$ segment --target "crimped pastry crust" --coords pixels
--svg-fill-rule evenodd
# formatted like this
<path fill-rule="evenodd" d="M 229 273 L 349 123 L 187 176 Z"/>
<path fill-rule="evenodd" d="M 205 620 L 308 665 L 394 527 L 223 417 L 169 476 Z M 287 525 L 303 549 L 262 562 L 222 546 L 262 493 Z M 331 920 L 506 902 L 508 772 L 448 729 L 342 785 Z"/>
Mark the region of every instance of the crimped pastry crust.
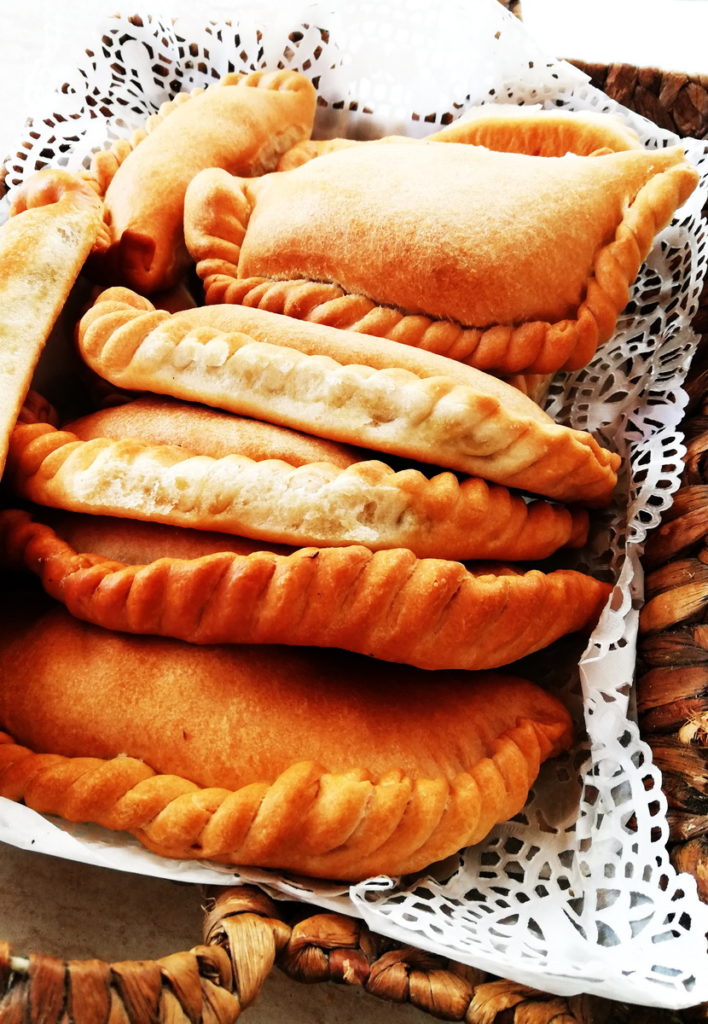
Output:
<path fill-rule="evenodd" d="M 335 647 L 430 670 L 449 669 L 481 670 L 504 666 L 546 646 L 566 633 L 593 629 L 612 587 L 578 572 L 563 570 L 548 573 L 485 569 L 469 572 L 462 564 L 438 559 L 418 559 L 406 548 L 373 553 L 364 547 L 304 548 L 285 556 L 261 551 L 246 556 L 227 551 L 190 559 L 164 558 L 141 565 L 124 565 L 92 552 L 81 553 L 60 538 L 53 529 L 18 511 L 0 512 L 0 548 L 6 560 L 39 576 L 47 592 L 77 617 L 112 630 L 172 637 L 198 644 L 235 643 Z"/>
<path fill-rule="evenodd" d="M 441 473 L 429 479 L 413 468 L 397 472 L 375 459 L 340 468 L 324 461 L 296 466 L 274 459 L 256 461 L 236 454 L 218 458 L 194 454 L 181 447 L 146 443 L 134 438 L 79 440 L 75 435 L 41 423 L 19 424 L 12 434 L 8 475 L 16 493 L 44 505 L 72 511 L 111 515 L 247 536 L 292 545 L 338 546 L 361 543 L 372 550 L 406 546 L 418 555 L 462 560 L 476 558 L 517 560 L 542 557 L 564 544 L 578 544 L 588 527 L 584 511 L 573 511 L 541 501 L 529 503 L 505 489 L 474 478 L 459 481 L 452 473 Z"/>
<path fill-rule="evenodd" d="M 559 500 L 606 505 L 615 486 L 619 457 L 602 448 L 589 434 L 558 425 L 531 400 L 516 389 L 482 372 L 430 353 L 254 309 L 227 305 L 203 307 L 171 315 L 155 310 L 148 301 L 124 289 L 108 289 L 82 318 L 78 331 L 78 345 L 86 363 L 117 386 L 173 395 L 278 423 L 335 440 L 438 465 Z"/>
<path fill-rule="evenodd" d="M 469 108 L 461 118 L 448 126 L 419 140 L 423 142 L 454 142 L 483 146 L 489 149 L 539 156 L 561 156 L 567 153 L 590 155 L 599 151 L 619 151 L 642 147 L 637 134 L 616 116 L 595 111 L 546 110 L 501 103 Z M 297 144 L 280 157 L 276 170 L 290 170 L 316 157 L 348 147 L 367 143 L 346 137 L 320 140 L 309 139 Z M 402 141 L 405 137 L 392 137 L 390 141 Z"/>
<path fill-rule="evenodd" d="M 368 452 L 262 421 L 252 419 L 191 403 L 150 396 L 140 398 L 89 414 L 65 424 L 64 428 L 84 441 L 99 437 L 117 439 L 133 437 L 156 444 L 177 444 L 192 452 L 218 458 L 236 453 L 254 460 L 275 459 L 299 466 L 314 462 L 327 462 L 342 468 L 371 457 Z"/>
<path fill-rule="evenodd" d="M 10 210 L 10 218 L 0 229 L 0 303 L 2 310 L 0 329 L 0 476 L 4 468 L 9 433 L 14 425 L 30 386 L 33 374 L 50 332 L 62 309 L 97 234 L 100 223 L 100 204 L 92 190 L 77 177 L 65 171 L 52 169 L 41 171 L 31 177 L 15 194 Z"/>
<path fill-rule="evenodd" d="M 169 857 L 206 858 L 236 864 L 278 868 L 321 877 L 349 879 L 414 871 L 483 838 L 494 825 L 522 808 L 541 761 L 569 746 L 571 730 L 566 710 L 534 684 L 504 676 L 451 673 L 436 675 L 433 689 L 428 674 L 340 654 L 280 648 L 195 647 L 174 641 L 121 636 L 79 623 L 62 611 L 20 620 L 11 612 L 3 616 L 1 666 L 0 723 L 17 740 L 0 742 L 0 793 L 44 812 L 130 831 L 152 850 Z"/>
<path fill-rule="evenodd" d="M 232 302 L 280 312 L 429 349 L 500 374 L 581 368 L 612 334 L 635 277 L 657 234 L 694 189 L 699 177 L 679 147 L 658 151 L 635 149 L 599 156 L 537 157 L 451 142 L 444 145 L 386 140 L 345 147 L 289 171 L 252 180 L 234 178 L 217 170 L 204 170 L 191 183 L 185 199 L 185 238 L 210 303 Z"/>
<path fill-rule="evenodd" d="M 102 280 L 119 281 L 151 293 L 175 284 L 190 262 L 184 244 L 182 225 L 184 193 L 191 178 L 202 168 L 220 167 L 242 176 L 257 175 L 274 169 L 281 153 L 311 135 L 316 103 L 315 88 L 305 76 L 291 70 L 228 75 L 208 88 L 178 95 L 162 107 L 131 140 L 121 140 L 110 150 L 95 156 L 90 176 L 98 192 L 104 195 L 104 228 L 89 266 Z"/>

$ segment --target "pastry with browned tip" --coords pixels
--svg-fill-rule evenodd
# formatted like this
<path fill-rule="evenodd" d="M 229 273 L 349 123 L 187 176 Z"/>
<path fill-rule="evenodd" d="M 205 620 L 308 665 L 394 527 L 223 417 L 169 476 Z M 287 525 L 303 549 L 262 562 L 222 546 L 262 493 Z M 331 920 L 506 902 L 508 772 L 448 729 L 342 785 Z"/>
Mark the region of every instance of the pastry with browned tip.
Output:
<path fill-rule="evenodd" d="M 616 115 L 597 111 L 578 111 L 554 108 L 544 109 L 514 104 L 492 103 L 468 109 L 457 121 L 419 140 L 423 142 L 454 142 L 483 146 L 489 149 L 538 156 L 561 156 L 567 153 L 585 155 L 641 148 L 638 134 Z M 317 157 L 349 147 L 369 144 L 362 141 L 338 137 L 321 140 L 308 139 L 297 144 L 280 157 L 276 170 L 291 170 Z M 401 137 L 393 136 L 389 141 L 401 141 Z"/>
<path fill-rule="evenodd" d="M 122 282 L 150 294 L 169 288 L 180 280 L 189 264 L 182 228 L 184 194 L 190 179 L 202 168 L 218 167 L 244 177 L 273 171 L 282 152 L 311 135 L 317 97 L 313 85 L 305 76 L 292 70 L 246 74 L 229 74 L 207 88 L 179 94 L 160 108 L 130 140 L 119 140 L 111 149 L 95 154 L 90 176 L 98 192 L 104 196 L 105 215 L 103 227 L 90 263 L 91 272 L 103 281 Z"/>
<path fill-rule="evenodd" d="M 48 613 L 20 609 L 15 599 L 0 620 L 0 794 L 42 812 L 130 832 L 150 849 L 166 857 L 210 860 L 343 880 L 415 872 L 485 837 L 495 825 L 521 811 L 542 762 L 569 747 L 572 729 L 567 711 L 557 699 L 529 681 L 503 675 L 450 672 L 435 675 L 337 652 L 276 647 L 197 647 L 174 640 L 124 636 L 78 622 L 61 609 Z"/>
<path fill-rule="evenodd" d="M 16 421 L 31 384 L 34 372 L 47 340 L 94 242 L 101 222 L 101 205 L 93 190 L 76 176 L 62 169 L 41 170 L 30 177 L 14 194 L 10 209 L 10 218 L 0 228 L 0 416 L 0 476 L 4 468 L 9 435 Z"/>
<path fill-rule="evenodd" d="M 210 303 L 237 303 L 331 325 L 433 351 L 504 376 L 521 372 L 544 373 L 581 368 L 613 333 L 641 265 L 657 236 L 694 190 L 699 176 L 680 146 L 650 151 L 637 147 L 604 155 L 547 157 L 490 150 L 478 145 L 383 140 L 344 146 L 290 170 L 249 180 L 215 169 L 204 170 L 191 182 L 185 200 L 185 239 Z"/>
<path fill-rule="evenodd" d="M 373 458 L 342 467 L 323 460 L 296 465 L 278 458 L 253 459 L 237 453 L 215 457 L 175 444 L 158 444 L 135 437 L 81 439 L 77 434 L 42 423 L 19 423 L 12 436 L 7 478 L 15 493 L 36 503 L 64 510 L 115 516 L 238 535 L 293 546 L 335 547 L 358 543 L 372 550 L 405 546 L 420 558 L 524 560 L 542 558 L 564 545 L 580 546 L 587 535 L 587 512 L 542 501 L 527 502 L 522 496 L 477 478 L 460 479 L 446 471 L 429 478 L 417 469 L 395 469 Z"/>
<path fill-rule="evenodd" d="M 515 388 L 479 370 L 434 353 L 245 306 L 225 304 L 209 306 L 168 314 L 126 288 L 109 288 L 84 315 L 78 327 L 78 348 L 89 366 L 117 387 L 165 394 L 280 424 L 322 437 L 453 470 L 560 501 L 597 505 L 609 504 L 616 482 L 620 457 L 602 447 L 589 433 L 556 424 L 535 402 Z"/>
<path fill-rule="evenodd" d="M 72 546 L 50 527 L 19 511 L 0 511 L 0 552 L 13 567 L 30 569 L 40 578 L 47 592 L 77 617 L 112 630 L 177 638 L 196 644 L 277 644 L 338 648 L 431 670 L 451 669 L 480 670 L 507 665 L 545 647 L 567 633 L 594 628 L 612 587 L 575 570 L 517 572 L 508 568 L 482 567 L 470 571 L 458 562 L 435 558 L 419 559 L 405 547 L 373 552 L 364 547 L 302 548 L 285 555 L 262 550 L 247 554 L 213 549 L 213 537 L 206 541 L 207 554 L 201 554 L 198 536 L 193 543 L 193 557 L 158 557 L 147 543 L 142 552 L 142 564 L 127 564 L 104 556 L 94 547 Z M 108 546 L 126 546 L 120 535 L 131 532 L 130 521 L 102 520 Z"/>

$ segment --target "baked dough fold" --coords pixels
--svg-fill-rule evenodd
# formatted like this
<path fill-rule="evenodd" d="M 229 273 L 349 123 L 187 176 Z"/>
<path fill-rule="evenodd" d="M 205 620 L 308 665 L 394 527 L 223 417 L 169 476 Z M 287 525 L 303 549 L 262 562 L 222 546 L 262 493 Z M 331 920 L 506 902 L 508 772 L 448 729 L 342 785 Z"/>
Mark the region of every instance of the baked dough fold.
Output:
<path fill-rule="evenodd" d="M 9 434 L 16 421 L 44 346 L 74 284 L 99 229 L 101 214 L 100 202 L 90 188 L 76 176 L 58 169 L 48 169 L 35 173 L 15 193 L 10 209 L 10 218 L 0 228 L 0 303 L 2 310 L 0 321 L 0 477 L 4 468 Z"/>
<path fill-rule="evenodd" d="M 634 149 L 598 156 L 537 157 L 464 144 L 383 140 L 340 148 L 291 170 L 248 181 L 211 168 L 194 177 L 185 198 L 185 238 L 210 303 L 240 303 L 390 339 L 450 356 L 482 369 L 506 375 L 522 372 L 546 373 L 582 367 L 612 334 L 635 277 L 656 236 L 694 189 L 699 177 L 679 146 L 659 151 Z"/>
<path fill-rule="evenodd" d="M 359 543 L 372 550 L 405 546 L 422 558 L 519 560 L 544 557 L 564 544 L 581 544 L 587 529 L 587 514 L 541 501 L 527 503 L 522 497 L 473 477 L 460 481 L 451 473 L 440 473 L 430 479 L 414 468 L 396 471 L 378 460 L 359 461 L 343 468 L 324 461 L 295 466 L 277 459 L 254 460 L 237 454 L 217 458 L 196 454 L 179 446 L 153 444 L 136 438 L 80 440 L 76 435 L 44 423 L 19 423 L 12 435 L 7 477 L 17 493 L 40 504 L 71 511 L 112 515 L 251 537 L 290 545 L 339 546 Z"/>
<path fill-rule="evenodd" d="M 450 359 L 386 341 L 241 306 L 217 305 L 168 314 L 126 289 L 108 289 L 82 318 L 78 331 L 78 347 L 89 366 L 116 386 L 165 394 L 296 428 L 316 435 L 447 468 L 562 501 L 607 505 L 615 485 L 619 457 L 600 446 L 590 434 L 558 425 L 529 398 L 496 378 Z"/>
<path fill-rule="evenodd" d="M 497 822 L 521 810 L 542 761 L 568 747 L 571 737 L 570 719 L 560 702 L 533 684 L 507 676 L 460 673 L 429 674 L 337 653 L 269 647 L 195 647 L 175 641 L 122 636 L 79 623 L 62 610 L 39 617 L 4 613 L 0 631 L 0 722 L 6 731 L 0 740 L 0 794 L 46 813 L 128 831 L 160 855 L 276 868 L 319 877 L 350 879 L 417 871 L 471 843 L 480 841 Z"/>
<path fill-rule="evenodd" d="M 130 140 L 120 140 L 111 149 L 95 155 L 89 178 L 104 199 L 104 226 L 90 263 L 90 269 L 103 280 L 126 283 L 150 293 L 168 288 L 177 282 L 189 265 L 182 229 L 184 193 L 190 180 L 201 168 L 218 167 L 245 177 L 273 170 L 280 154 L 311 135 L 317 97 L 312 83 L 300 72 L 283 71 L 227 75 L 206 89 L 179 94 L 160 108 Z"/>
<path fill-rule="evenodd" d="M 39 576 L 47 592 L 80 619 L 117 631 L 168 636 L 198 644 L 279 644 L 339 648 L 431 670 L 448 669 L 480 670 L 501 667 L 549 645 L 565 633 L 593 629 L 612 587 L 583 574 L 569 570 L 516 572 L 506 568 L 482 567 L 471 572 L 458 562 L 416 558 L 410 550 L 400 548 L 373 553 L 364 547 L 304 548 L 286 555 L 262 551 L 245 556 L 226 550 L 189 559 L 165 557 L 142 565 L 126 565 L 89 551 L 80 553 L 50 528 L 19 511 L 0 512 L 0 550 L 11 567 L 28 568 Z"/>

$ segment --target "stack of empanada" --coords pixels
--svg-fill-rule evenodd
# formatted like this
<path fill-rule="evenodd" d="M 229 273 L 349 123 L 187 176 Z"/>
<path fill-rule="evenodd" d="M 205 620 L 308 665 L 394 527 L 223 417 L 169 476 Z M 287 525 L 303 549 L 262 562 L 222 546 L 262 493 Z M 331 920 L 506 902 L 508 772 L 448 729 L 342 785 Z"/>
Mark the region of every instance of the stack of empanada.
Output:
<path fill-rule="evenodd" d="M 151 849 L 170 857 L 198 857 L 344 879 L 416 871 L 474 841 L 522 807 L 543 760 L 569 747 L 571 720 L 561 700 L 506 667 L 573 632 L 593 629 L 612 587 L 562 563 L 566 552 L 586 544 L 592 511 L 611 502 L 620 460 L 588 433 L 557 424 L 524 391 L 537 393 L 535 376 L 582 363 L 609 334 L 649 244 L 693 188 L 697 176 L 678 149 L 650 154 L 613 118 L 505 113 L 499 121 L 481 113 L 424 141 L 312 141 L 315 89 L 303 75 L 283 71 L 235 77 L 168 105 L 142 132 L 96 156 L 90 176 L 44 176 L 42 188 L 81 196 L 91 228 L 66 265 L 69 286 L 92 246 L 84 273 L 106 285 L 76 322 L 77 349 L 87 385 L 81 408 L 53 413 L 41 399 L 12 409 L 0 550 L 6 568 L 26 580 L 28 600 L 7 602 L 0 647 L 0 792 L 40 810 L 132 832 Z M 28 283 L 34 271 L 28 257 L 10 275 Z M 20 403 L 29 384 L 30 366 L 15 389 Z M 15 206 L 31 205 L 32 182 Z"/>

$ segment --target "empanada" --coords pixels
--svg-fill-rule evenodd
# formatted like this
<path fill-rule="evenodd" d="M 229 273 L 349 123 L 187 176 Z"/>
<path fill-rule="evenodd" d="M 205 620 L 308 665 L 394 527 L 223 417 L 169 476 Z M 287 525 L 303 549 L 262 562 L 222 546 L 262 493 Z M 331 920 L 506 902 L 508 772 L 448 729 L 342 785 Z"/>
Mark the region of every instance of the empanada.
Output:
<path fill-rule="evenodd" d="M 454 672 L 435 675 L 335 652 L 272 647 L 196 647 L 177 641 L 123 636 L 80 623 L 61 610 L 45 615 L 18 611 L 15 599 L 0 620 L 0 727 L 0 794 L 47 813 L 131 832 L 149 848 L 167 857 L 196 858 L 285 870 L 342 880 L 417 871 L 484 837 L 494 825 L 520 811 L 543 760 L 564 750 L 571 741 L 570 718 L 558 700 L 532 683 L 505 676 Z"/>
<path fill-rule="evenodd" d="M 252 180 L 235 178 L 218 169 L 202 171 L 190 184 L 185 201 L 185 238 L 210 303 L 236 302 L 429 349 L 503 376 L 520 372 L 546 373 L 585 366 L 599 344 L 611 336 L 640 267 L 656 235 L 693 191 L 699 177 L 679 146 L 657 151 L 635 149 L 599 156 L 543 157 L 493 151 L 460 143 L 397 143 L 382 141 L 344 147 L 291 170 Z"/>
<path fill-rule="evenodd" d="M 142 554 L 143 564 L 125 565 L 82 545 L 79 552 L 45 524 L 32 521 L 25 512 L 0 511 L 0 550 L 12 568 L 27 568 L 39 576 L 49 595 L 63 602 L 74 616 L 115 631 L 172 637 L 198 644 L 277 644 L 339 648 L 426 669 L 489 669 L 507 665 L 546 646 L 567 633 L 593 629 L 612 587 L 578 572 L 568 570 L 515 572 L 506 568 L 482 567 L 472 573 L 458 562 L 416 558 L 410 550 L 401 548 L 373 553 L 364 547 L 303 548 L 286 555 L 263 551 L 245 555 L 226 550 L 189 558 L 164 557 L 157 560 L 148 547 Z M 104 531 L 119 535 L 131 526 L 104 520 Z"/>
<path fill-rule="evenodd" d="M 103 280 L 126 283 L 149 294 L 174 285 L 190 263 L 183 241 L 182 219 L 184 196 L 188 182 L 201 168 L 220 167 L 244 177 L 273 170 L 281 153 L 311 134 L 316 104 L 315 88 L 305 76 L 291 70 L 228 75 L 206 89 L 180 94 L 161 108 L 131 140 L 123 140 L 94 158 L 91 175 L 105 200 L 105 224 L 89 266 Z"/>
<path fill-rule="evenodd" d="M 37 172 L 16 192 L 10 208 L 10 218 L 0 229 L 0 305 L 2 309 L 0 328 L 0 477 L 4 469 L 9 435 L 16 421 L 44 346 L 74 284 L 98 231 L 100 223 L 100 203 L 92 190 L 77 177 L 65 171 L 53 169 Z"/>
<path fill-rule="evenodd" d="M 529 398 L 498 379 L 445 357 L 390 342 L 241 306 L 208 306 L 171 315 L 155 310 L 148 301 L 124 289 L 108 289 L 82 319 L 78 331 L 78 347 L 89 366 L 117 386 L 166 394 L 293 427 L 313 434 L 458 471 L 559 500 L 601 505 L 610 501 L 620 457 L 601 447 L 590 434 L 558 425 Z"/>
<path fill-rule="evenodd" d="M 542 109 L 514 104 L 489 104 L 468 109 L 460 119 L 419 141 L 426 142 L 456 142 L 483 146 L 489 149 L 539 156 L 560 156 L 570 153 L 589 155 L 600 152 L 640 148 L 641 144 L 636 133 L 615 115 L 594 111 L 575 111 L 559 109 Z M 308 139 L 298 143 L 280 157 L 276 170 L 290 170 L 314 158 L 337 150 L 369 143 L 345 138 L 334 138 L 321 140 Z M 401 141 L 401 137 L 389 137 L 395 141 Z"/>
<path fill-rule="evenodd" d="M 372 550 L 405 546 L 420 557 L 521 560 L 544 558 L 561 546 L 582 544 L 587 534 L 587 512 L 541 501 L 527 502 L 520 496 L 476 478 L 460 481 L 451 473 L 440 473 L 430 479 L 414 468 L 396 471 L 378 460 L 357 461 L 343 468 L 327 461 L 294 465 L 273 457 L 258 461 L 237 453 L 215 458 L 176 445 L 154 444 L 134 437 L 117 440 L 101 437 L 84 441 L 68 431 L 58 430 L 47 423 L 22 423 L 12 433 L 7 482 L 23 497 L 48 506 L 73 511 L 115 516 L 221 532 L 292 545 L 339 546 L 359 543 Z"/>

